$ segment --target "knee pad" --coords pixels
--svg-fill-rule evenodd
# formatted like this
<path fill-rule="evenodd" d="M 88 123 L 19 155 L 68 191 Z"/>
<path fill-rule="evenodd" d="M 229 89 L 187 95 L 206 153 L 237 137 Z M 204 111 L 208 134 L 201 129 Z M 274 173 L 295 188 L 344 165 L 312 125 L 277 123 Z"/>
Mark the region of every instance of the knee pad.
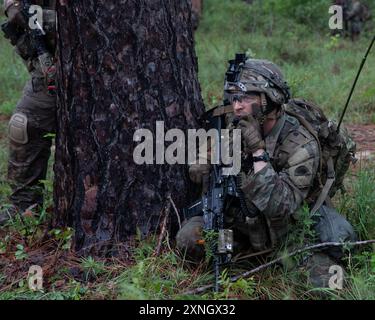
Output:
<path fill-rule="evenodd" d="M 9 122 L 9 129 L 8 127 L 9 138 L 14 142 L 20 144 L 27 144 L 28 142 L 28 137 L 27 128 L 28 120 L 26 115 L 21 113 L 15 113 L 11 118 Z"/>
<path fill-rule="evenodd" d="M 9 138 L 13 141 L 19 144 L 27 144 L 29 139 L 28 138 L 27 127 L 28 123 L 28 119 L 26 115 L 22 113 L 15 113 L 11 118 L 9 122 L 9 126 L 8 130 L 9 134 Z"/>

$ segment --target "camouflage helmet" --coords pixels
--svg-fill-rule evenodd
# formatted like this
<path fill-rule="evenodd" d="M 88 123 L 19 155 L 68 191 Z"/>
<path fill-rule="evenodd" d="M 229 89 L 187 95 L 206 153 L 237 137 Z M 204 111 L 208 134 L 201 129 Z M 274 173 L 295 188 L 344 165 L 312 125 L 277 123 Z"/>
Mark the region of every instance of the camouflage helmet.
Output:
<path fill-rule="evenodd" d="M 235 60 L 229 60 L 230 66 L 226 74 L 224 89 L 224 99 L 232 92 L 240 92 L 244 93 L 257 92 L 265 94 L 268 98 L 276 104 L 281 105 L 288 102 L 290 98 L 290 90 L 288 85 L 284 78 L 282 73 L 279 67 L 273 63 L 267 60 L 253 59 L 249 59 L 243 54 L 237 54 Z"/>

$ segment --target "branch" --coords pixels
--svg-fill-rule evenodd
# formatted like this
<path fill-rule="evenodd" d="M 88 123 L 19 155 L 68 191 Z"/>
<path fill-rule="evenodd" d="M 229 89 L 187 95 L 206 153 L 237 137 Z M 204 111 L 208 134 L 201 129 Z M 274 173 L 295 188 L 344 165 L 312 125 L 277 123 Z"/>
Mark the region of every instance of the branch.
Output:
<path fill-rule="evenodd" d="M 181 220 L 179 212 L 175 204 L 175 203 L 170 195 L 169 194 L 168 198 L 170 201 L 172 205 L 177 216 L 178 221 L 179 225 L 179 229 L 181 229 Z"/>
<path fill-rule="evenodd" d="M 232 277 L 230 279 L 231 282 L 235 282 L 241 278 L 245 278 L 251 275 L 269 267 L 277 263 L 282 261 L 283 259 L 288 258 L 307 251 L 314 250 L 326 247 L 332 247 L 353 246 L 357 246 L 375 243 L 375 240 L 365 240 L 367 241 L 347 242 L 326 242 L 314 245 L 303 247 L 292 252 L 291 253 L 273 260 L 265 264 L 259 266 L 253 269 Z M 214 284 L 208 284 L 210 285 L 203 286 L 192 290 L 186 291 L 181 294 L 185 295 L 189 295 L 202 293 L 214 287 Z"/>
<path fill-rule="evenodd" d="M 168 218 L 169 218 L 170 208 L 170 203 L 168 202 L 165 207 L 164 213 L 164 217 L 161 228 L 161 232 L 158 239 L 158 243 L 154 253 L 153 252 L 153 256 L 159 256 L 160 254 L 162 242 L 164 238 L 167 231 L 167 227 L 166 229 Z"/>

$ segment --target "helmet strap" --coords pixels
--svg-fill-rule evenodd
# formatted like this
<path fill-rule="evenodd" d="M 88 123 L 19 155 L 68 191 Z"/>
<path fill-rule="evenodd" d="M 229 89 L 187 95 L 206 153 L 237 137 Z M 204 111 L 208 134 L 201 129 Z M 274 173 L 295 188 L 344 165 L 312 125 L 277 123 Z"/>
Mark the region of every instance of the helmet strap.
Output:
<path fill-rule="evenodd" d="M 260 110 L 256 113 L 255 117 L 258 121 L 260 126 L 261 132 L 263 138 L 264 140 L 264 123 L 266 119 L 267 101 L 265 93 L 261 92 L 260 94 L 261 102 Z"/>
<path fill-rule="evenodd" d="M 260 93 L 261 103 L 261 107 L 263 115 L 265 115 L 267 112 L 267 107 L 268 105 L 265 93 L 263 92 Z"/>

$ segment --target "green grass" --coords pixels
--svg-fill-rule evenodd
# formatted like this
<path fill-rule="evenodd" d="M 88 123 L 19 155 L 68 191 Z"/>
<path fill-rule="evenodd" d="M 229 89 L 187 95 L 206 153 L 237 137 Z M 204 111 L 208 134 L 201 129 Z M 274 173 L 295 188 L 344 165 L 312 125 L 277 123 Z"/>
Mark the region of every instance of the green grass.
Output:
<path fill-rule="evenodd" d="M 375 217 L 374 213 L 375 205 L 375 167 L 370 167 L 358 172 L 348 181 L 346 181 L 346 185 L 351 192 L 340 196 L 339 197 L 341 210 L 353 223 L 360 238 L 363 239 L 375 239 Z"/>
<path fill-rule="evenodd" d="M 0 39 L 0 115 L 11 115 L 16 104 L 20 97 L 26 81 L 29 77 L 25 66 L 20 58 L 14 51 L 12 47 L 6 39 L 1 34 Z"/>
<path fill-rule="evenodd" d="M 8 146 L 6 138 L 6 127 L 7 129 L 6 123 L 4 123 L 0 122 L 0 137 L 2 137 L 2 139 L 0 139 L 0 204 L 2 204 L 7 201 L 7 198 L 10 193 L 10 189 L 6 179 L 7 162 L 8 156 Z"/>
<path fill-rule="evenodd" d="M 311 100 L 322 106 L 329 116 L 337 118 L 343 107 L 363 55 L 369 43 L 369 37 L 363 37 L 356 45 L 346 39 L 332 38 L 326 25 L 328 18 L 326 7 L 330 1 L 313 0 L 256 1 L 252 7 L 239 0 L 205 0 L 204 15 L 196 35 L 196 49 L 199 61 L 199 76 L 204 100 L 208 107 L 221 102 L 223 78 L 228 62 L 236 53 L 245 51 L 255 57 L 272 60 L 281 66 L 292 89 L 293 95 Z M 255 266 L 249 263 L 233 266 L 223 274 L 224 283 L 220 294 L 209 293 L 193 296 L 184 296 L 183 291 L 210 283 L 213 279 L 210 266 L 204 263 L 197 268 L 186 268 L 183 259 L 170 249 L 174 242 L 169 238 L 164 241 L 162 254 L 156 258 L 153 254 L 156 244 L 156 239 L 151 237 L 134 248 L 134 257 L 129 266 L 115 260 L 97 260 L 91 257 L 72 260 L 66 265 L 59 266 L 58 271 L 48 278 L 47 289 L 42 292 L 31 292 L 28 288 L 26 278 L 20 279 L 4 291 L 4 285 L 9 286 L 8 275 L 0 267 L 0 299 L 66 299 L 73 300 L 105 298 L 110 299 L 280 299 L 317 299 L 313 289 L 307 284 L 305 272 L 300 269 L 274 266 L 248 279 L 244 279 L 233 284 L 228 281 L 228 274 L 233 275 Z M 361 239 L 375 238 L 375 167 L 370 165 L 348 175 L 346 182 L 348 193 L 337 196 L 334 200 L 340 210 L 352 223 Z M 26 267 L 31 259 L 24 243 L 37 244 L 43 238 L 45 229 L 52 218 L 45 210 L 52 205 L 53 157 L 51 157 L 46 182 L 46 202 L 43 216 L 16 221 L 10 227 L 8 237 L 0 237 L 0 251 L 20 258 Z M 369 245 L 350 257 L 346 288 L 341 291 L 330 291 L 326 293 L 326 299 L 375 299 L 375 256 L 373 248 Z M 0 114 L 9 116 L 21 94 L 25 82 L 28 76 L 24 66 L 5 39 L 0 36 Z M 346 118 L 347 123 L 375 123 L 375 54 L 371 53 L 358 84 Z M 4 120 L 0 125 L 0 200 L 3 205 L 10 192 L 6 179 L 7 156 L 6 125 Z M 70 254 L 71 230 L 54 229 L 48 233 L 61 253 Z M 311 236 L 306 226 L 310 223 L 308 217 L 303 216 L 300 222 L 302 226 L 299 231 L 289 236 L 290 243 L 302 245 L 305 239 Z M 71 265 L 80 272 L 82 276 L 72 276 Z M 288 250 L 286 245 L 280 253 Z"/>
<path fill-rule="evenodd" d="M 322 106 L 330 117 L 337 118 L 343 108 L 363 56 L 369 44 L 369 37 L 362 37 L 358 43 L 354 44 L 346 39 L 338 39 L 332 40 L 328 28 L 313 29 L 307 24 L 302 24 L 271 12 L 266 12 L 259 1 L 253 6 L 248 6 L 242 0 L 230 1 L 220 1 L 206 0 L 205 5 L 205 12 L 200 27 L 196 36 L 196 49 L 199 60 L 199 78 L 203 93 L 203 97 L 207 105 L 212 106 L 220 102 L 222 98 L 223 77 L 227 67 L 227 60 L 232 59 L 236 52 L 250 52 L 254 58 L 268 59 L 280 65 L 291 87 L 293 96 L 308 99 Z M 368 113 L 375 113 L 375 95 L 373 84 L 375 80 L 375 68 L 371 67 L 375 65 L 375 54 L 371 54 L 365 66 L 354 94 L 350 108 L 346 116 L 346 122 L 363 122 L 374 121 L 373 117 L 369 119 Z M 328 24 L 328 13 L 322 13 Z"/>

